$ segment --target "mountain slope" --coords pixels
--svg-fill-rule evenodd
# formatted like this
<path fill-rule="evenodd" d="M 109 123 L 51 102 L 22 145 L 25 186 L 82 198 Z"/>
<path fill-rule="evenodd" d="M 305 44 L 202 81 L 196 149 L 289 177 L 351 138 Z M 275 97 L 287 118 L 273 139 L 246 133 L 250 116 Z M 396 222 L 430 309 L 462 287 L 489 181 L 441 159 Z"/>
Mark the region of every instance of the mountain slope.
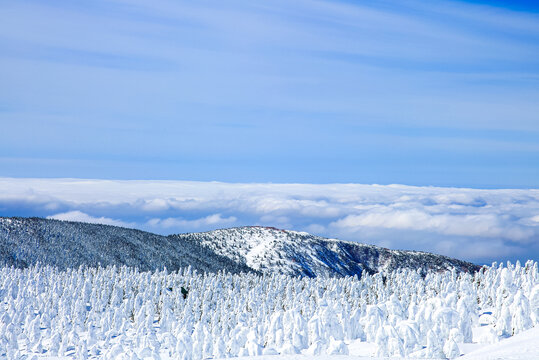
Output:
<path fill-rule="evenodd" d="M 383 270 L 392 271 L 401 268 L 419 269 L 423 272 L 445 270 L 454 268 L 460 271 L 473 271 L 479 269 L 477 265 L 441 256 L 427 253 L 407 251 L 396 251 L 365 244 L 323 238 L 304 233 L 264 227 L 244 227 L 218 230 L 207 232 L 163 236 L 137 230 L 105 225 L 72 222 L 35 218 L 0 218 L 0 265 L 27 267 L 38 262 L 62 268 L 84 266 L 111 265 L 137 267 L 141 270 L 152 270 L 166 268 L 172 271 L 189 266 L 198 271 L 213 272 L 223 270 L 234 273 L 248 271 L 285 274 L 295 276 L 344 276 L 359 275 L 364 271 L 372 274 Z"/>
<path fill-rule="evenodd" d="M 252 270 L 223 256 L 218 255 L 209 249 L 196 242 L 187 240 L 179 242 L 168 237 L 137 230 L 105 225 L 62 221 L 37 218 L 0 218 L 0 266 L 28 267 L 38 262 L 63 269 L 77 267 L 82 265 L 91 266 L 124 265 L 137 267 L 141 270 L 152 270 L 166 268 L 172 271 L 189 266 L 198 271 L 213 272 L 224 270 L 234 273 Z"/>
<path fill-rule="evenodd" d="M 226 256 L 233 260 L 265 273 L 277 272 L 295 276 L 344 276 L 360 274 L 364 271 L 374 273 L 383 270 L 393 271 L 402 268 L 419 269 L 423 272 L 430 271 L 440 271 L 454 268 L 460 271 L 473 271 L 478 270 L 478 266 L 473 264 L 439 255 L 421 252 L 391 250 L 375 246 L 345 241 L 324 238 L 301 232 L 289 231 L 266 227 L 241 227 L 200 233 L 174 235 L 170 236 L 178 241 L 195 240 L 219 254 Z"/>

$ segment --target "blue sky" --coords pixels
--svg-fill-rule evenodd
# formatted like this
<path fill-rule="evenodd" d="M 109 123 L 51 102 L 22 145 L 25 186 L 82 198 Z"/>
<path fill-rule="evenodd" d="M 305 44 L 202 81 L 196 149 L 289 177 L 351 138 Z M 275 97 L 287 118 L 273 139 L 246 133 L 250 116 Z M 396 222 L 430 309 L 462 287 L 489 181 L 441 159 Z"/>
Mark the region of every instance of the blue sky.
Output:
<path fill-rule="evenodd" d="M 129 226 L 164 234 L 246 225 L 267 225 L 395 248 L 430 251 L 479 262 L 539 258 L 539 5 L 525 1 L 280 1 L 117 1 L 0 1 L 0 216 L 37 216 Z M 380 186 L 358 184 L 404 184 L 413 186 Z M 510 188 L 522 190 L 470 190 Z"/>
<path fill-rule="evenodd" d="M 0 177 L 64 177 L 118 179 L 165 179 L 236 182 L 368 183 L 500 188 L 538 187 L 539 170 L 539 12 L 534 2 L 378 1 L 371 2 L 301 1 L 212 1 L 187 2 L 159 1 L 110 1 L 104 2 L 30 1 L 0 2 Z"/>

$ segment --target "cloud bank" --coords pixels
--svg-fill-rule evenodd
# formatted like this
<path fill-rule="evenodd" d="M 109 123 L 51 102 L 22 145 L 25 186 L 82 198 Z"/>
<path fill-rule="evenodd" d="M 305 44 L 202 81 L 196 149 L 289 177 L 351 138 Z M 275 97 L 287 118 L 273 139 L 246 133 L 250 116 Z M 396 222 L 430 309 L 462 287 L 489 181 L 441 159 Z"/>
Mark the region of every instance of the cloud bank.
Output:
<path fill-rule="evenodd" d="M 40 216 L 58 219 L 132 227 L 164 234 L 195 231 L 203 231 L 226 227 L 248 225 L 264 225 L 309 232 L 318 235 L 374 244 L 396 249 L 424 250 L 479 262 L 512 259 L 539 259 L 539 189 L 518 189 L 488 190 L 457 188 L 417 187 L 398 185 L 322 184 L 254 184 L 177 181 L 129 181 L 58 179 L 24 179 L 0 178 L 0 216 Z"/>
<path fill-rule="evenodd" d="M 122 221 L 104 217 L 94 217 L 80 211 L 75 210 L 67 212 L 55 214 L 47 217 L 49 219 L 53 219 L 66 221 L 70 221 L 90 223 L 110 225 L 116 226 L 127 227 L 133 227 L 137 224 L 124 222 Z"/>

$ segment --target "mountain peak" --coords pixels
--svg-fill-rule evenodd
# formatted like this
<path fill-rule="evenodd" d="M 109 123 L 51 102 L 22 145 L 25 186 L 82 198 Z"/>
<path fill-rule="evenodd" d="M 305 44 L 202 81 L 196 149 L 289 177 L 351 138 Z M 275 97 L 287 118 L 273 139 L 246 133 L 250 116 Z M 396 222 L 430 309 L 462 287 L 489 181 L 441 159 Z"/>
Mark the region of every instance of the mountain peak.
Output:
<path fill-rule="evenodd" d="M 329 239 L 301 232 L 261 226 L 245 226 L 198 233 L 174 235 L 170 236 L 177 239 L 190 239 L 198 242 L 219 254 L 263 273 L 271 273 L 276 272 L 294 276 L 346 276 L 361 275 L 364 271 L 371 273 L 396 270 L 403 267 L 417 269 L 422 272 L 455 269 L 462 271 L 476 271 L 479 267 L 473 264 L 439 255 L 415 251 L 390 250 L 372 245 L 334 239 Z"/>

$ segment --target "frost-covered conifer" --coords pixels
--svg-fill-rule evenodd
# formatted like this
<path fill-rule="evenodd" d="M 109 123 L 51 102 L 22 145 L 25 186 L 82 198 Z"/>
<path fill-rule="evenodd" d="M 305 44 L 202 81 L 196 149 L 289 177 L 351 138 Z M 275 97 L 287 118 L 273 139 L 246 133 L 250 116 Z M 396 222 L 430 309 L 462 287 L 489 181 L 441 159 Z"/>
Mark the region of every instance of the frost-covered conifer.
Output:
<path fill-rule="evenodd" d="M 512 317 L 510 312 L 509 307 L 504 304 L 499 314 L 495 327 L 497 331 L 498 336 L 502 336 L 504 337 L 509 336 L 511 335 L 513 330 L 512 327 Z"/>
<path fill-rule="evenodd" d="M 306 355 L 315 356 L 322 355 L 326 353 L 327 346 L 320 340 L 318 340 L 313 343 L 310 346 L 306 351 Z"/>
<path fill-rule="evenodd" d="M 530 292 L 530 306 L 531 312 L 530 316 L 535 327 L 539 324 L 539 285 L 535 285 Z M 536 265 L 534 269 L 537 269 Z M 534 264 L 537 265 L 537 263 Z"/>
<path fill-rule="evenodd" d="M 436 358 L 436 359 L 444 357 L 444 353 L 442 348 L 442 344 L 439 336 L 435 331 L 431 330 L 428 331 L 427 338 L 426 353 L 428 358 Z"/>
<path fill-rule="evenodd" d="M 445 355 L 448 359 L 452 359 L 456 358 L 460 356 L 460 351 L 458 346 L 456 342 L 452 339 L 448 339 L 445 343 L 443 349 L 443 351 Z"/>
<path fill-rule="evenodd" d="M 385 331 L 384 326 L 380 326 L 376 332 L 375 339 L 375 343 L 377 347 L 376 354 L 376 356 L 381 357 L 385 357 L 389 356 L 388 343 L 388 336 Z"/>
<path fill-rule="evenodd" d="M 278 352 L 317 354 L 345 351 L 334 344 L 359 339 L 379 345 L 378 354 L 398 356 L 408 354 L 450 357 L 456 353 L 454 344 L 472 342 L 472 327 L 479 326 L 479 314 L 494 307 L 493 314 L 482 314 L 481 320 L 491 331 L 483 331 L 484 336 L 473 341 L 494 343 L 501 336 L 509 336 L 537 324 L 538 318 L 539 287 L 536 263 L 527 263 L 523 266 L 486 267 L 473 276 L 453 273 L 429 274 L 423 278 L 417 272 L 407 270 L 358 278 L 328 279 L 303 279 L 280 276 L 211 274 L 201 275 L 191 271 L 146 273 L 127 268 L 83 268 L 62 271 L 52 268 L 37 266 L 25 270 L 0 267 L 0 346 L 8 357 L 24 350 L 34 355 L 40 352 L 54 356 L 82 357 L 86 346 L 86 355 L 112 358 L 111 350 L 118 345 L 123 347 L 123 358 L 168 355 L 173 354 L 181 359 L 199 359 L 203 357 L 232 356 Z M 190 290 L 187 300 L 177 294 L 181 286 L 187 286 Z M 418 351 L 425 345 L 428 351 Z"/>
<path fill-rule="evenodd" d="M 365 325 L 365 330 L 367 342 L 375 342 L 375 340 L 378 329 L 382 328 L 385 323 L 385 317 L 386 319 L 385 313 L 379 306 L 375 305 L 367 305 L 367 312 L 366 317 L 364 321 Z"/>

